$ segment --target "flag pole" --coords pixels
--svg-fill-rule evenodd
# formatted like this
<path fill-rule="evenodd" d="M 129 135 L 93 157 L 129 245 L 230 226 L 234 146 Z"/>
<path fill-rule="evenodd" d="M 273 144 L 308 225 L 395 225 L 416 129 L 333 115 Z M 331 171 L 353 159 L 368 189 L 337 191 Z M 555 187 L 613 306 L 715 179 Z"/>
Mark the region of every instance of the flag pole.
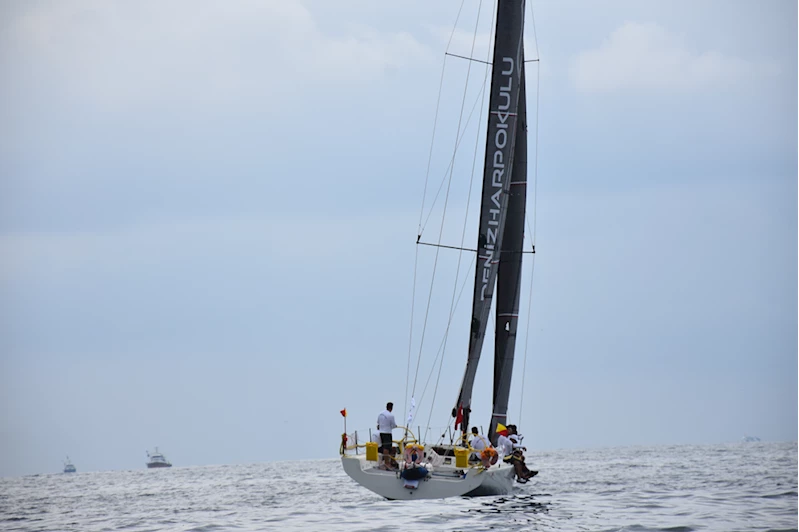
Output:
<path fill-rule="evenodd" d="M 346 407 L 339 412 L 344 418 L 344 432 L 342 435 L 342 450 L 341 454 L 344 455 L 346 454 L 347 442 L 348 437 L 347 436 L 347 431 L 346 422 L 347 416 Z M 356 454 L 357 452 L 357 446 L 356 448 Z"/>

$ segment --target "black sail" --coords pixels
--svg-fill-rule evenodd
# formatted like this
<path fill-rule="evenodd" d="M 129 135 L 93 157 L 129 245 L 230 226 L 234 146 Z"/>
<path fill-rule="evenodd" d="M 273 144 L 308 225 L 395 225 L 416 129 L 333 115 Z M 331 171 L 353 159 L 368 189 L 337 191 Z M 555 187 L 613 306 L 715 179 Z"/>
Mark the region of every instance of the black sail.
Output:
<path fill-rule="evenodd" d="M 502 242 L 502 249 L 497 277 L 497 289 L 493 405 L 489 436 L 494 443 L 497 423 L 507 424 L 507 414 L 517 334 L 520 301 L 525 215 L 527 192 L 527 131 L 524 63 L 521 62 L 522 72 L 515 147 L 506 222 Z"/>
<path fill-rule="evenodd" d="M 523 69 L 522 41 L 525 0 L 498 0 L 492 76 L 490 92 L 487 138 L 477 250 L 478 254 L 473 299 L 470 339 L 466 369 L 453 415 L 459 418 L 461 430 L 466 430 L 468 425 L 474 381 L 482 348 L 494 290 L 507 215 L 517 131 L 517 117 Z"/>

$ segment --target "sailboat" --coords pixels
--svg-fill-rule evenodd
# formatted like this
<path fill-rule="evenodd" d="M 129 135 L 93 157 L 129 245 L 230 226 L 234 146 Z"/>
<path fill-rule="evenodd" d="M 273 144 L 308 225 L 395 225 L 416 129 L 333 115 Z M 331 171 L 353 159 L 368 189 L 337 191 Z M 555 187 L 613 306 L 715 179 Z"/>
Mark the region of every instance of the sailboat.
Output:
<path fill-rule="evenodd" d="M 469 343 L 465 372 L 452 414 L 464 441 L 470 421 L 474 383 L 496 287 L 495 357 L 493 402 L 489 438 L 496 444 L 497 423 L 506 424 L 519 311 L 527 178 L 527 137 L 523 37 L 525 0 L 497 0 L 497 6 L 485 156 Z M 415 483 L 404 481 L 401 473 L 411 457 L 403 451 L 409 446 L 423 444 L 406 428 L 404 438 L 398 442 L 402 459 L 394 470 L 383 468 L 377 454 L 377 443 L 365 443 L 366 453 L 358 453 L 359 443 L 349 441 L 346 432 L 346 412 L 345 408 L 345 431 L 341 447 L 341 458 L 344 471 L 359 484 L 386 498 L 402 500 L 508 494 L 513 490 L 514 468 L 500 459 L 487 467 L 479 460 L 469 460 L 470 450 L 465 443 L 443 446 L 422 446 L 426 477 Z"/>
<path fill-rule="evenodd" d="M 73 473 L 77 472 L 75 467 L 72 463 L 68 456 L 67 457 L 65 462 L 64 463 L 63 473 Z"/>

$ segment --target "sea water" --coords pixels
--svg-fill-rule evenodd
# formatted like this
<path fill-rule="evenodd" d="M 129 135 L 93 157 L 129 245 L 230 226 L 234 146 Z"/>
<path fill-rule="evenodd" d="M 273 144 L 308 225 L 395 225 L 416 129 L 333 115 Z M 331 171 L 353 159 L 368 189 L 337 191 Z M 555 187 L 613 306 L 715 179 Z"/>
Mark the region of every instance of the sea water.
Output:
<path fill-rule="evenodd" d="M 636 447 L 532 452 L 527 460 L 541 474 L 509 496 L 410 501 L 387 501 L 359 486 L 343 473 L 338 459 L 124 471 L 107 471 L 39 475 L 0 479 L 0 529 L 27 531 L 154 531 L 297 530 L 344 531 L 435 530 L 472 532 L 486 530 L 677 532 L 704 531 L 797 531 L 797 443 L 742 443 L 721 445 Z"/>

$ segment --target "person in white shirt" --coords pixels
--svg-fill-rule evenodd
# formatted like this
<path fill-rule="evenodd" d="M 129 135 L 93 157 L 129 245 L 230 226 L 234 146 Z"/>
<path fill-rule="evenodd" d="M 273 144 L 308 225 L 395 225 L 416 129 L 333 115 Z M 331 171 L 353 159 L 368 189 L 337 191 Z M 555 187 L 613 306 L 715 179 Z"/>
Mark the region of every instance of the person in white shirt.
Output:
<path fill-rule="evenodd" d="M 477 427 L 472 427 L 471 431 L 472 433 L 472 437 L 470 441 L 470 444 L 473 449 L 477 451 L 480 451 L 491 445 L 490 444 L 485 437 L 479 434 Z"/>
<path fill-rule="evenodd" d="M 393 469 L 390 459 L 393 453 L 392 430 L 397 427 L 394 416 L 392 412 L 393 408 L 393 402 L 388 402 L 386 406 L 386 410 L 382 411 L 378 416 L 377 421 L 377 429 L 380 435 L 381 445 L 378 450 L 383 454 L 384 467 L 388 469 Z"/>
<path fill-rule="evenodd" d="M 472 453 L 469 459 L 472 461 L 481 461 L 484 467 L 487 469 L 496 463 L 498 459 L 498 453 L 493 447 L 488 439 L 479 434 L 477 427 L 471 428 L 472 436 L 470 443 L 471 448 L 476 452 Z"/>
<path fill-rule="evenodd" d="M 513 443 L 508 437 L 508 430 L 502 430 L 497 433 L 498 435 L 497 443 L 496 447 L 503 455 L 505 457 L 511 456 L 513 452 Z"/>
<path fill-rule="evenodd" d="M 508 425 L 508 429 L 509 433 L 507 438 L 510 439 L 513 444 L 513 449 L 520 449 L 526 452 L 526 448 L 521 445 L 523 437 L 522 435 L 518 434 L 517 429 L 515 425 Z"/>
<path fill-rule="evenodd" d="M 503 455 L 503 461 L 513 465 L 517 481 L 521 483 L 526 483 L 532 475 L 524 464 L 520 449 L 514 451 L 514 446 L 513 441 L 507 436 L 513 432 L 510 425 L 508 427 L 498 431 L 497 447 Z"/>
<path fill-rule="evenodd" d="M 536 475 L 539 471 L 532 471 L 527 467 L 523 453 L 527 449 L 520 444 L 521 438 L 518 433 L 516 425 L 507 425 L 508 433 L 506 440 L 510 443 L 511 450 L 510 454 L 506 454 L 504 460 L 514 466 L 518 482 L 525 483 L 531 478 Z"/>

